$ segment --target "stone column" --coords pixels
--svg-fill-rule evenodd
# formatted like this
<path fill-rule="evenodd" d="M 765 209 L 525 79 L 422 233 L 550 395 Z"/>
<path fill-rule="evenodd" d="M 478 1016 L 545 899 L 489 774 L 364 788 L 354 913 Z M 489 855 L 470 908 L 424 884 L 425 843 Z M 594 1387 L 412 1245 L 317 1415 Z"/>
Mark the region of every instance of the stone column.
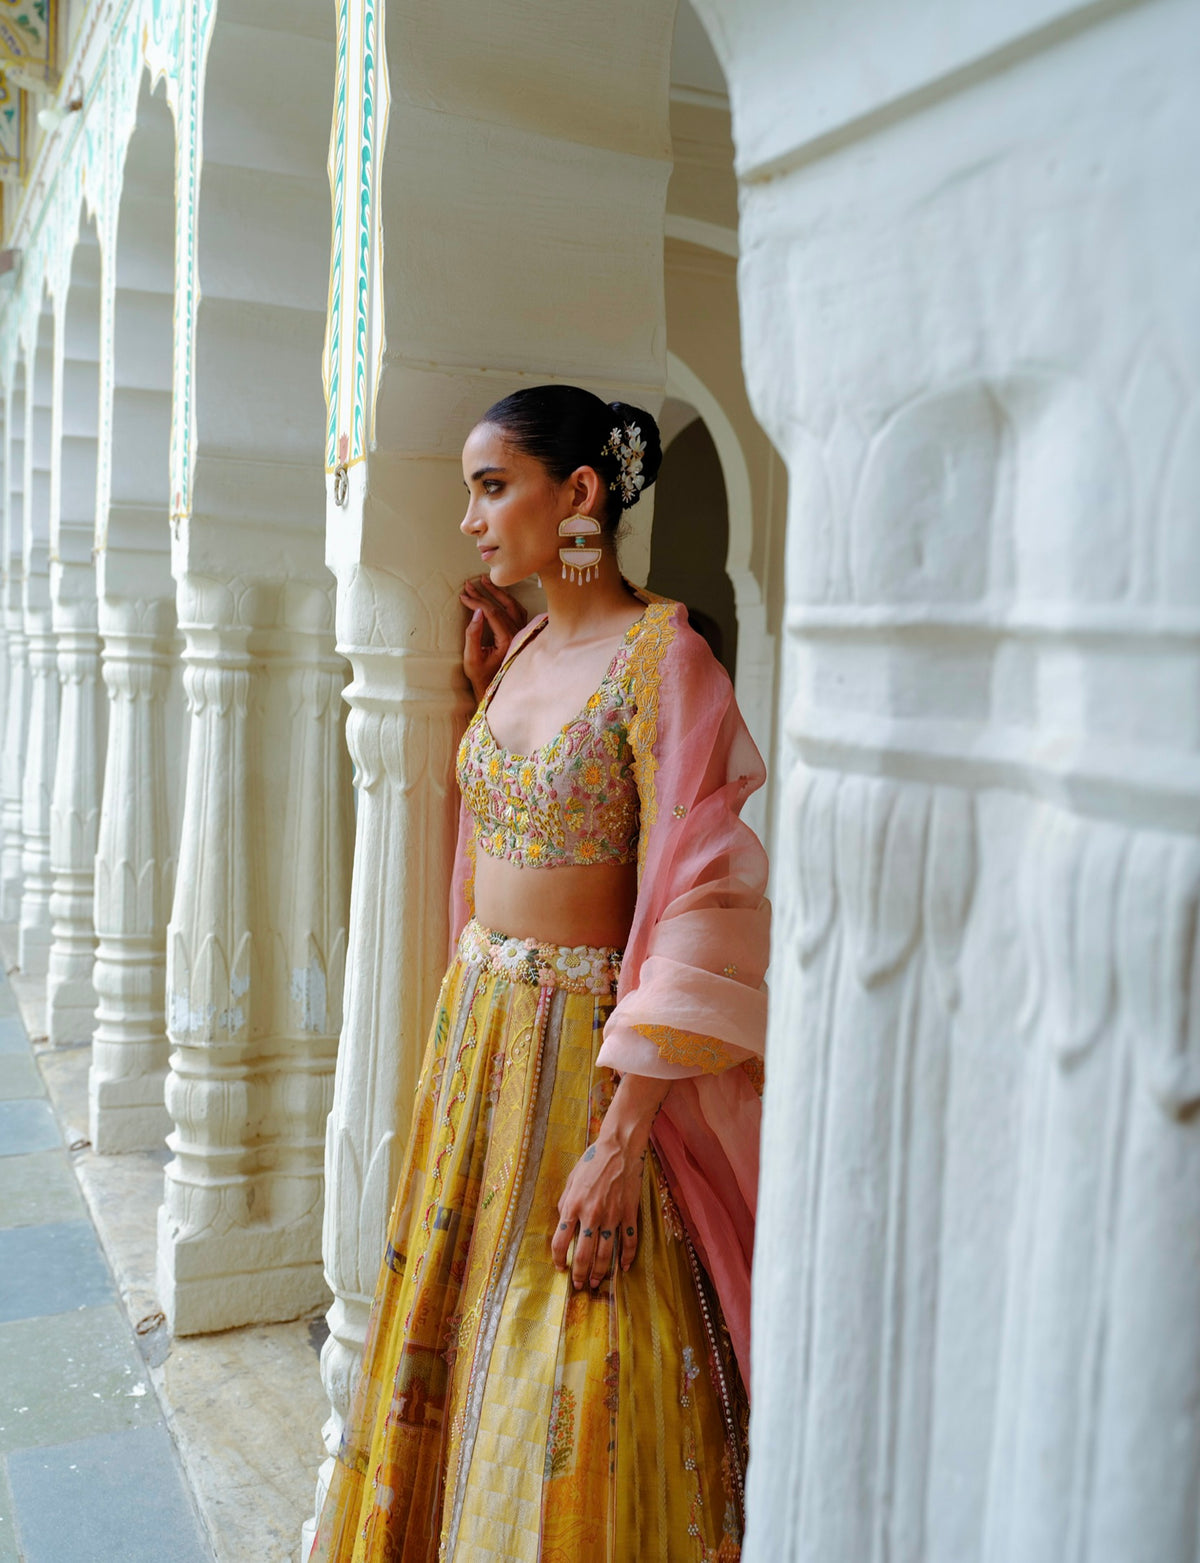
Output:
<path fill-rule="evenodd" d="M 704 4 L 730 80 L 741 187 L 741 293 L 750 394 L 789 467 L 786 795 L 772 861 L 777 917 L 755 1296 L 748 1563 L 1192 1563 L 1200 1479 L 1200 1147 L 1196 925 L 1200 896 L 1200 565 L 1195 374 L 1200 297 L 1186 237 L 1200 217 L 1190 152 L 1198 129 L 1195 16 L 1177 1 L 966 12 L 952 31 L 930 4 L 876 9 L 867 28 L 855 7 Z"/>
<path fill-rule="evenodd" d="M 340 745 L 342 664 L 333 647 L 333 582 L 323 559 L 324 521 L 319 466 L 324 414 L 318 364 L 328 290 L 329 194 L 322 99 L 328 103 L 335 57 L 332 10 L 307 2 L 272 17 L 227 6 L 196 15 L 187 64 L 196 112 L 180 121 L 181 242 L 177 286 L 172 488 L 172 566 L 187 637 L 188 761 L 178 877 L 168 953 L 168 1024 L 174 1050 L 166 1097 L 175 1123 L 159 1236 L 159 1275 L 164 1306 L 177 1333 L 294 1317 L 328 1299 L 320 1262 L 323 1122 L 328 1110 L 345 956 L 350 811 L 349 769 Z"/>
<path fill-rule="evenodd" d="M 6 399 L 5 444 L 4 586 L 3 611 L 7 650 L 7 671 L 2 753 L 0 757 L 0 921 L 15 923 L 19 916 L 21 885 L 21 796 L 28 717 L 28 663 L 23 608 L 23 537 L 25 416 L 23 391 L 10 389 Z M 13 374 L 23 374 L 20 363 L 14 367 Z"/>
<path fill-rule="evenodd" d="M 406 1105 L 411 1102 L 446 953 L 446 914 L 453 847 L 451 804 L 452 758 L 467 710 L 457 655 L 370 648 L 369 642 L 379 609 L 401 583 L 360 569 L 341 594 L 338 644 L 355 672 L 345 694 L 352 710 L 346 727 L 358 798 L 345 1009 L 336 1089 L 326 1137 L 325 1270 L 335 1297 L 320 1366 L 333 1411 L 324 1432 L 327 1449 L 335 1450 L 362 1346 L 407 1128 Z"/>
<path fill-rule="evenodd" d="M 95 871 L 94 921 L 97 940 L 94 973 L 97 1007 L 89 1090 L 91 1140 L 100 1153 L 160 1146 L 170 1122 L 163 1100 L 167 1061 L 164 1009 L 165 937 L 175 870 L 170 824 L 166 751 L 166 706 L 174 659 L 175 603 L 154 597 L 124 600 L 101 594 L 98 623 L 103 637 L 102 668 L 109 701 L 108 735 Z"/>
<path fill-rule="evenodd" d="M 186 574 L 180 585 L 190 732 L 178 880 L 168 937 L 168 1030 L 173 1049 L 165 1097 L 174 1126 L 159 1228 L 159 1292 L 175 1332 L 190 1333 L 303 1313 L 327 1297 L 320 1265 L 324 1121 L 329 1109 L 344 965 L 351 820 L 340 702 L 345 665 L 332 653 L 330 592 L 292 582 L 280 590 Z M 277 756 L 270 749 L 276 732 L 283 742 Z"/>
<path fill-rule="evenodd" d="M 248 722 L 254 665 L 248 649 L 250 593 L 245 584 L 192 579 L 179 583 L 189 737 L 177 891 L 167 932 L 168 1034 L 172 1049 L 165 1104 L 173 1123 L 158 1241 L 160 1295 L 173 1330 L 183 1333 L 208 1327 L 232 1268 L 252 1269 L 251 1254 L 257 1235 L 249 1232 L 254 1194 L 251 1125 L 262 1116 L 252 1069 L 252 1043 L 261 1030 L 263 950 L 254 946 L 260 884 L 250 813 L 254 735 Z"/>
<path fill-rule="evenodd" d="M 101 672 L 97 601 L 97 525 L 100 374 L 101 254 L 94 227 L 83 224 L 71 255 L 56 343 L 56 389 L 51 458 L 52 471 L 50 592 L 61 689 L 59 731 L 51 811 L 52 922 L 47 984 L 47 1027 L 52 1043 L 91 1040 L 97 1000 L 91 974 L 95 958 L 94 877 L 108 715 Z"/>
<path fill-rule="evenodd" d="M 284 1224 L 301 1224 L 307 1229 L 306 1252 L 319 1253 L 324 1201 L 326 1122 L 331 1108 L 338 1037 L 342 1018 L 351 863 L 355 824 L 346 742 L 343 698 L 347 669 L 332 643 L 332 592 L 293 583 L 286 589 L 285 620 L 291 627 L 274 661 L 277 676 L 285 683 L 289 744 L 273 966 L 274 1037 L 269 1048 L 279 1065 L 267 1074 L 267 1110 L 280 1175 L 273 1180 L 272 1220 Z"/>
<path fill-rule="evenodd" d="M 9 663 L 8 697 L 6 703 L 2 770 L 3 792 L 2 806 L 3 844 L 0 866 L 0 921 L 16 923 L 20 913 L 22 878 L 22 793 L 29 710 L 28 644 L 22 605 L 22 577 L 18 561 L 11 561 L 5 586 L 6 598 L 4 609 Z"/>
<path fill-rule="evenodd" d="M 50 814 L 57 745 L 59 698 L 57 650 L 49 599 L 46 543 L 26 546 L 25 619 L 29 676 L 29 712 L 21 800 L 22 848 L 22 887 L 19 924 L 19 964 L 24 975 L 46 974 L 50 939 L 52 877 L 50 867 Z"/>
<path fill-rule="evenodd" d="M 90 1040 L 94 1026 L 96 999 L 93 977 L 96 943 L 94 923 L 94 871 L 98 837 L 107 710 L 103 697 L 93 569 L 89 564 L 70 567 L 85 574 L 89 585 L 78 600 L 59 600 L 53 610 L 61 700 L 50 823 L 52 890 L 50 905 L 52 923 L 47 986 L 47 1027 L 52 1042 Z"/>

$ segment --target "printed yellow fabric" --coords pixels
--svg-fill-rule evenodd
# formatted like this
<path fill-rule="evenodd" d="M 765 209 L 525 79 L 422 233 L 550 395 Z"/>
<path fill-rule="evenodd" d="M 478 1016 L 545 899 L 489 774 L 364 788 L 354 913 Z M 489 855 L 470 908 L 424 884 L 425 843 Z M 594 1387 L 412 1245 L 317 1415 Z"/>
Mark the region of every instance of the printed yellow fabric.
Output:
<path fill-rule="evenodd" d="M 419 1084 L 412 1131 L 395 1204 L 360 1376 L 312 1555 L 320 1563 L 710 1563 L 734 1563 L 740 1554 L 745 1399 L 714 1297 L 684 1233 L 652 1151 L 643 1184 L 638 1255 L 630 1271 L 578 1294 L 552 1266 L 549 1246 L 566 1177 L 598 1129 L 612 1092 L 612 1075 L 594 1062 L 613 996 L 554 985 L 566 962 L 487 961 L 479 951 L 511 944 L 472 923 L 446 976 Z M 615 952 L 594 951 L 600 971 Z"/>

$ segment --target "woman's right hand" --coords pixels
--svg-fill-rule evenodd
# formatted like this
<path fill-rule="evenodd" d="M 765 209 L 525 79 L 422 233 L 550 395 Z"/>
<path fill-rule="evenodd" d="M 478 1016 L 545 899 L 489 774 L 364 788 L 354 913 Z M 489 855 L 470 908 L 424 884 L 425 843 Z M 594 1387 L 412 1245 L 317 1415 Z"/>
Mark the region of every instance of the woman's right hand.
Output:
<path fill-rule="evenodd" d="M 460 600 L 471 613 L 466 629 L 463 658 L 464 669 L 478 703 L 503 662 L 514 637 L 527 623 L 528 614 L 516 598 L 491 583 L 487 575 L 467 579 L 460 593 Z"/>

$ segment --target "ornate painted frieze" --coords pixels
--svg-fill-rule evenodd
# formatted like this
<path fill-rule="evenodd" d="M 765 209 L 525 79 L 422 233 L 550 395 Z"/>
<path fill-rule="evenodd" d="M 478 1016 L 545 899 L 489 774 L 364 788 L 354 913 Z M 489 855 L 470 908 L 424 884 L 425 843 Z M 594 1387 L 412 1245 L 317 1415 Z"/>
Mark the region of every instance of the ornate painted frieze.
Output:
<path fill-rule="evenodd" d="M 26 95 L 6 73 L 0 72 L 0 178 L 20 178 L 23 172 L 27 137 L 28 101 Z"/>
<path fill-rule="evenodd" d="M 55 84 L 58 79 L 57 66 L 58 0 L 0 0 L 0 60 L 9 76 L 33 87 Z"/>
<path fill-rule="evenodd" d="M 338 0 L 337 70 L 329 162 L 333 204 L 330 289 L 324 373 L 328 412 L 326 461 L 328 471 L 362 460 L 370 443 L 376 369 L 382 344 L 381 250 L 377 191 L 381 142 L 386 121 L 388 96 L 382 17 L 376 0 Z"/>

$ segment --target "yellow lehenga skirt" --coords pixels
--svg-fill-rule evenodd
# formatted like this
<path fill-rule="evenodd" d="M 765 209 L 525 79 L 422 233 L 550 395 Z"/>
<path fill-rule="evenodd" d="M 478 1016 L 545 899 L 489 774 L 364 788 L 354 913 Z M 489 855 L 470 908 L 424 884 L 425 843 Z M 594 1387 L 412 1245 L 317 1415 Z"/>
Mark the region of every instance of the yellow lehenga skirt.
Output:
<path fill-rule="evenodd" d="M 746 1401 L 713 1292 L 680 1223 L 654 1151 L 646 1159 L 636 1260 L 592 1292 L 554 1269 L 549 1249 L 567 1176 L 597 1131 L 613 1090 L 612 1074 L 594 1063 L 615 987 L 619 953 L 512 941 L 471 923 L 443 982 L 417 1092 L 412 1129 L 395 1202 L 361 1369 L 311 1557 L 322 1563 L 733 1563 L 740 1556 Z"/>

